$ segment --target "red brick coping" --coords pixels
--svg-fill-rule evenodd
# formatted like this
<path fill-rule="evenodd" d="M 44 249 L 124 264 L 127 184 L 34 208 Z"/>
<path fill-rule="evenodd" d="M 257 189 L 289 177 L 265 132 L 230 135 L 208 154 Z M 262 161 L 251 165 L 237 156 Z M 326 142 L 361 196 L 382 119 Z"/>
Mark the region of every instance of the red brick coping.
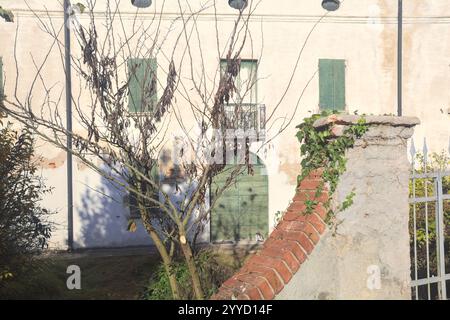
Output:
<path fill-rule="evenodd" d="M 249 258 L 240 270 L 223 284 L 216 294 L 211 297 L 212 300 L 271 300 L 283 289 L 311 253 L 326 228 L 325 218 L 326 212 L 323 204 L 328 198 L 328 191 L 324 191 L 319 197 L 315 198 L 315 192 L 321 181 L 322 171 L 315 171 L 301 182 L 291 203 L 282 219 L 266 241 L 260 251 Z M 311 214 L 302 214 L 306 208 L 305 203 L 308 199 L 320 202 Z"/>

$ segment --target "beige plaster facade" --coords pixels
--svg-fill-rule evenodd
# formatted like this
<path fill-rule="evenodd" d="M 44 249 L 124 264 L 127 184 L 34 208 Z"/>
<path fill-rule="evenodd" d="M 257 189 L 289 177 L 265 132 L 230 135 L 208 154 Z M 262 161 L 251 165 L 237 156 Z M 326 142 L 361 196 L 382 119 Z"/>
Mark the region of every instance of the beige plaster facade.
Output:
<path fill-rule="evenodd" d="M 295 126 L 311 113 L 319 111 L 319 83 L 317 71 L 319 58 L 344 59 L 346 66 L 346 111 L 380 115 L 397 113 L 397 1 L 383 0 L 345 0 L 338 11 L 326 15 L 318 0 L 299 1 L 295 0 L 263 1 L 256 8 L 250 20 L 251 39 L 241 55 L 246 59 L 258 59 L 258 103 L 266 105 L 268 115 L 281 103 L 268 126 L 267 140 L 274 136 L 280 123 L 287 123 L 287 129 L 273 140 L 260 156 L 266 165 L 269 182 L 269 229 L 273 228 L 275 212 L 285 208 L 292 197 L 299 169 L 299 145 L 295 137 Z M 426 136 L 430 151 L 438 151 L 448 147 L 450 131 L 450 2 L 445 0 L 404 0 L 404 62 L 403 115 L 419 117 L 421 124 L 415 128 L 414 138 L 418 146 Z M 75 212 L 74 226 L 75 240 L 78 247 L 98 247 L 148 244 L 148 238 L 143 229 L 134 234 L 126 234 L 126 208 L 106 200 L 93 190 L 102 188 L 101 178 L 78 162 L 74 166 Z M 39 27 L 38 20 L 23 1 L 4 0 L 1 5 L 14 11 L 15 23 L 0 23 L 0 54 L 4 65 L 5 93 L 9 98 L 14 96 L 16 69 L 14 57 L 14 42 L 17 30 L 18 96 L 24 98 L 36 74 L 36 65 L 41 64 L 53 42 Z M 53 195 L 46 200 L 46 204 L 60 212 L 55 216 L 58 226 L 53 239 L 53 247 L 64 248 L 67 236 L 65 154 L 49 145 L 39 145 L 38 153 L 44 156 L 43 173 L 54 188 Z M 214 9 L 209 9 L 199 14 L 197 22 L 204 58 L 204 69 L 214 78 L 220 57 L 217 50 Z M 57 92 L 64 93 L 64 71 L 58 48 L 54 47 L 43 70 L 43 78 Z M 217 0 L 217 26 L 220 51 L 224 49 L 237 13 L 223 0 Z M 59 0 L 28 0 L 28 4 L 42 20 L 50 14 L 57 29 L 62 27 L 63 17 Z M 170 24 L 180 11 L 177 1 L 166 1 L 161 27 L 166 30 L 170 27 L 179 32 L 182 23 Z M 163 77 L 168 64 L 163 53 L 170 52 L 176 39 L 170 36 L 162 43 L 158 59 Z M 131 29 L 135 10 L 129 1 L 122 0 L 121 11 L 127 29 Z M 149 9 L 140 10 L 138 19 L 144 23 L 161 11 L 162 1 L 155 1 Z M 194 129 L 195 123 L 179 102 L 178 113 Z M 78 79 L 73 78 L 73 92 L 85 101 Z M 101 20 L 106 0 L 98 0 L 96 13 Z M 38 82 L 32 99 L 38 101 L 44 89 Z M 193 10 L 208 1 L 189 1 Z M 201 68 L 200 60 L 194 57 L 194 68 Z M 175 53 L 175 61 L 181 61 L 182 51 Z M 302 51 L 297 70 L 293 73 L 300 51 Z M 64 98 L 57 106 L 65 111 Z M 173 133 L 179 130 L 173 120 Z M 73 38 L 74 55 L 78 48 Z M 88 19 L 81 15 L 81 24 Z M 188 65 L 182 69 L 188 74 Z M 281 102 L 289 83 L 289 89 Z"/>

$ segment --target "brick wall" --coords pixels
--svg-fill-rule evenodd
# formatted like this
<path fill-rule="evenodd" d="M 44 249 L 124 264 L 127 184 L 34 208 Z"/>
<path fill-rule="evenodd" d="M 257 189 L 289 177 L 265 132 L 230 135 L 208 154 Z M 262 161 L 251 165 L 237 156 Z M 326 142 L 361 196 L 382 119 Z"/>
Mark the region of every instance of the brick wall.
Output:
<path fill-rule="evenodd" d="M 315 171 L 301 182 L 291 203 L 281 221 L 270 235 L 259 252 L 250 256 L 241 269 L 223 284 L 219 290 L 211 299 L 216 300 L 229 300 L 233 299 L 244 300 L 269 300 L 275 297 L 291 279 L 311 253 L 326 229 L 325 218 L 326 212 L 322 204 L 327 200 L 328 194 L 326 190 L 315 199 L 316 189 L 321 181 L 321 171 Z M 316 200 L 320 203 L 313 212 L 307 215 L 303 214 L 306 208 L 305 203 L 307 199 Z"/>

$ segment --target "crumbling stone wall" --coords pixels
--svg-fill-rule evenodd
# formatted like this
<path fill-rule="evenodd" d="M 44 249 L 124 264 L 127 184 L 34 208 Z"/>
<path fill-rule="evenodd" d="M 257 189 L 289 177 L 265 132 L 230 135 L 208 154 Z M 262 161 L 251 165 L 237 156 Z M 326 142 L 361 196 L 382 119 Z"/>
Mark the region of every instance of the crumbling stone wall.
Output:
<path fill-rule="evenodd" d="M 341 177 L 333 200 L 340 204 L 350 192 L 355 192 L 354 203 L 348 209 L 337 214 L 336 230 L 327 230 L 306 263 L 302 265 L 302 271 L 298 272 L 277 298 L 286 299 L 410 299 L 410 258 L 408 222 L 409 217 L 408 192 L 409 166 L 406 143 L 413 133 L 413 126 L 419 123 L 417 118 L 378 117 L 366 117 L 370 127 L 368 131 L 347 154 L 347 170 Z M 333 132 L 337 135 L 341 134 L 346 126 L 358 120 L 358 116 L 342 116 L 330 119 L 321 119 L 314 125 L 318 128 L 332 121 L 334 125 Z"/>
<path fill-rule="evenodd" d="M 335 206 L 344 201 L 347 195 L 354 191 L 353 204 L 345 210 L 337 213 L 332 225 L 327 226 L 319 232 L 308 232 L 308 230 L 317 231 L 305 217 L 301 215 L 307 190 L 298 189 L 295 198 L 283 220 L 271 235 L 260 252 L 249 259 L 242 269 L 225 284 L 213 298 L 220 299 L 273 299 L 410 299 L 410 265 L 408 219 L 408 178 L 409 170 L 406 147 L 407 139 L 411 137 L 414 128 L 419 122 L 418 118 L 382 116 L 366 116 L 366 122 L 369 128 L 362 138 L 357 140 L 355 146 L 347 152 L 347 170 L 341 177 L 336 191 L 332 199 Z M 333 134 L 337 136 L 342 135 L 348 125 L 357 123 L 361 116 L 334 115 L 326 118 L 319 119 L 314 125 L 319 131 L 322 126 L 331 125 Z M 324 215 L 319 204 L 312 217 L 323 219 Z M 309 177 L 306 182 L 311 190 L 317 182 Z M 281 273 L 287 266 L 292 275 L 288 277 Z M 300 219 L 298 223 L 289 224 L 290 220 Z M 295 235 L 289 225 L 297 227 Z M 274 244 L 278 245 L 278 251 L 273 249 Z M 307 235 L 307 242 L 301 235 Z M 327 196 L 326 190 L 322 196 Z"/>

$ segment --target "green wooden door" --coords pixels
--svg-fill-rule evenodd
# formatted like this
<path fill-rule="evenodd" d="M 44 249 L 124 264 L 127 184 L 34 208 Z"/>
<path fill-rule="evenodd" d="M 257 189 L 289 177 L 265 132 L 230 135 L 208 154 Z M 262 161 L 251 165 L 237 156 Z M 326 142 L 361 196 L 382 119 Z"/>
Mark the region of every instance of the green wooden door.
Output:
<path fill-rule="evenodd" d="M 268 178 L 265 172 L 265 167 L 261 162 L 254 166 L 254 175 L 250 175 L 246 173 L 239 176 L 235 184 L 231 185 L 222 195 L 218 200 L 211 214 L 211 242 L 223 241 L 256 240 L 256 234 L 259 233 L 267 238 L 268 228 Z M 211 185 L 212 193 L 223 185 L 228 177 L 231 166 L 228 166 L 221 174 L 215 177 Z"/>

